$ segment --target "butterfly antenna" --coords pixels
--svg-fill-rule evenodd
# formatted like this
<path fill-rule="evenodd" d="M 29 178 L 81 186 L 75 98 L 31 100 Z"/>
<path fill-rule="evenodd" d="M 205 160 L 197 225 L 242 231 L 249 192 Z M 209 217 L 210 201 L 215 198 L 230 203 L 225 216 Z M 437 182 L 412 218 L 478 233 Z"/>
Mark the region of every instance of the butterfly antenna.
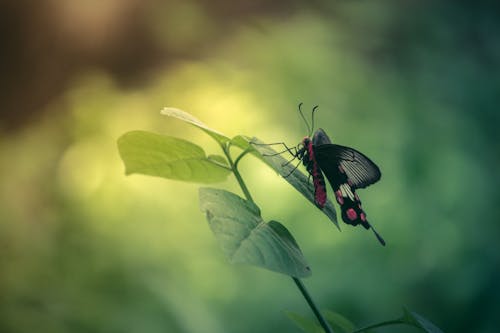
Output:
<path fill-rule="evenodd" d="M 310 136 L 312 132 L 311 128 L 308 123 L 303 113 L 301 108 L 303 104 L 302 101 L 298 106 L 298 110 L 305 124 L 306 124 L 309 135 Z"/>
<path fill-rule="evenodd" d="M 373 232 L 381 244 L 384 246 L 386 245 L 386 242 L 385 241 L 380 235 L 374 228 L 370 223 L 370 227 Z"/>
<path fill-rule="evenodd" d="M 314 115 L 317 110 L 318 110 L 319 106 L 317 105 L 313 108 L 311 118 L 311 123 L 312 123 L 309 136 L 313 135 L 312 134 L 313 129 L 314 131 Z"/>

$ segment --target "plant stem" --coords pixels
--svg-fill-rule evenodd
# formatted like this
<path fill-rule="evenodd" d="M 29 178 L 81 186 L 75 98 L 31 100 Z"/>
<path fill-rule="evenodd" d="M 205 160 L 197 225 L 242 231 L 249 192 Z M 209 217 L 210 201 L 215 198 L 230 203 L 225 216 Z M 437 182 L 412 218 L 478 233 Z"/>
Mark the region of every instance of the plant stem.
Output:
<path fill-rule="evenodd" d="M 239 162 L 242 158 L 243 157 L 250 152 L 249 148 L 248 148 L 242 152 L 236 159 L 234 162 L 234 166 L 237 170 L 237 168 Z"/>
<path fill-rule="evenodd" d="M 333 329 L 329 325 L 320 312 L 306 288 L 302 281 L 295 277 L 291 277 L 301 292 L 303 296 L 326 333 L 334 333 Z M 232 170 L 247 200 L 254 203 L 253 199 L 237 168 L 237 165 L 240 160 L 248 151 L 243 152 L 234 163 L 230 155 L 228 147 L 222 145 L 222 148 L 228 160 Z"/>
<path fill-rule="evenodd" d="M 333 329 L 331 328 L 318 309 L 307 290 L 301 280 L 297 278 L 293 277 L 292 278 L 306 300 L 311 309 L 317 318 L 324 331 L 328 333 L 333 333 Z"/>
<path fill-rule="evenodd" d="M 350 333 L 358 333 L 371 329 L 379 327 L 393 325 L 399 324 L 403 324 L 406 322 L 404 322 L 400 319 L 395 319 L 397 320 L 392 320 L 386 321 L 379 323 L 370 325 L 356 330 Z"/>
<path fill-rule="evenodd" d="M 225 146 L 221 146 L 228 160 L 232 170 L 243 192 L 246 199 L 251 202 L 254 203 L 253 199 L 237 168 L 237 164 L 242 156 L 238 157 L 236 161 L 236 163 L 234 163 L 229 152 L 229 148 Z"/>

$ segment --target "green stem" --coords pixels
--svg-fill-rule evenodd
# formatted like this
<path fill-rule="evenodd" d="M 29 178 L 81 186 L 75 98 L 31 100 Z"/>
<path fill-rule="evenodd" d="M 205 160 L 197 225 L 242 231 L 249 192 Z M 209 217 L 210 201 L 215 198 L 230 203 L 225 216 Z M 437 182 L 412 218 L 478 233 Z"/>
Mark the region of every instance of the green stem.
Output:
<path fill-rule="evenodd" d="M 301 280 L 297 278 L 293 277 L 292 278 L 306 300 L 311 309 L 317 318 L 320 324 L 326 333 L 333 333 L 333 329 L 331 328 L 318 309 L 307 290 Z"/>
<path fill-rule="evenodd" d="M 380 327 L 385 326 L 400 324 L 404 324 L 406 322 L 404 322 L 400 319 L 395 319 L 397 320 L 392 320 L 386 321 L 379 323 L 370 325 L 356 330 L 350 333 L 358 333 L 371 329 Z"/>
<path fill-rule="evenodd" d="M 320 312 L 306 288 L 302 281 L 295 277 L 291 277 L 301 292 L 306 301 L 317 318 L 320 324 L 326 333 L 334 333 L 334 332 Z M 237 168 L 238 163 L 244 155 L 248 153 L 247 149 L 233 162 L 229 152 L 229 147 L 225 146 L 221 146 L 228 160 L 232 170 L 247 200 L 255 204 L 252 197 Z"/>
<path fill-rule="evenodd" d="M 237 158 L 236 163 L 232 160 L 229 150 L 229 147 L 225 146 L 221 146 L 229 162 L 231 168 L 247 200 L 253 203 L 254 203 L 253 199 L 237 168 L 237 164 L 242 156 L 242 155 L 246 154 L 245 152 Z"/>
<path fill-rule="evenodd" d="M 238 164 L 242 158 L 243 157 L 250 152 L 249 148 L 248 148 L 242 152 L 236 159 L 234 162 L 234 167 L 237 169 Z"/>

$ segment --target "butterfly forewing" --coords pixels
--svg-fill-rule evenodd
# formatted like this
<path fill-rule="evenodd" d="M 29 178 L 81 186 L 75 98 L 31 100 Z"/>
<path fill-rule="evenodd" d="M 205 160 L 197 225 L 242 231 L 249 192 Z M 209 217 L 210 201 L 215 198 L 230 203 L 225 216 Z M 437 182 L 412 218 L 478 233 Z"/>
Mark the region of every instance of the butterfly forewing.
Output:
<path fill-rule="evenodd" d="M 378 181 L 381 177 L 380 169 L 366 156 L 360 152 L 352 148 L 333 144 L 322 144 L 314 147 L 316 158 L 320 167 L 330 181 L 329 173 L 336 174 L 338 171 L 339 166 L 344 170 L 353 188 L 364 188 Z"/>

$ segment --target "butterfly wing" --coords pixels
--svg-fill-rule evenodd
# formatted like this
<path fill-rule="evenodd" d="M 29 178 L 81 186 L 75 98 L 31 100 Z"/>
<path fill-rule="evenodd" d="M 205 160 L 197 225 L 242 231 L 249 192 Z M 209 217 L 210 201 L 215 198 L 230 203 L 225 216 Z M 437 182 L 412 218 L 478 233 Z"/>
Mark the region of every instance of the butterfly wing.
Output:
<path fill-rule="evenodd" d="M 340 206 L 342 214 L 342 220 L 348 224 L 355 225 L 361 224 L 367 229 L 371 229 L 381 244 L 386 245 L 384 240 L 366 219 L 366 214 L 362 208 L 360 200 L 354 189 L 366 187 L 378 181 L 381 177 L 381 172 L 377 165 L 362 153 L 352 148 L 329 143 L 314 145 L 314 151 L 317 162 L 320 168 L 332 186 L 337 202 Z"/>
<path fill-rule="evenodd" d="M 315 155 L 318 163 L 321 169 L 332 185 L 336 182 L 335 177 L 338 173 L 340 167 L 344 170 L 353 189 L 364 188 L 378 181 L 381 177 L 381 172 L 377 165 L 362 153 L 352 148 L 334 144 L 323 144 L 314 146 Z"/>

